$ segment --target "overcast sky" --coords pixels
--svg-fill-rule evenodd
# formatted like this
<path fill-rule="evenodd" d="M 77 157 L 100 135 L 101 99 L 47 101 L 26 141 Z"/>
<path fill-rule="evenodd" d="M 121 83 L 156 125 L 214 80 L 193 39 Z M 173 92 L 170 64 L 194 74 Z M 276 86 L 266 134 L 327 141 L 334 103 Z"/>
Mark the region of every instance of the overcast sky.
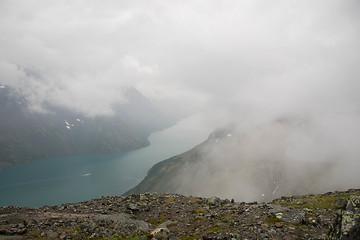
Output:
<path fill-rule="evenodd" d="M 70 1 L 34 1 L 0 0 L 0 83 L 21 89 L 31 98 L 33 110 L 42 111 L 44 103 L 66 106 L 91 116 L 112 114 L 111 104 L 125 102 L 120 90 L 125 86 L 134 86 L 161 107 L 189 107 L 191 111 L 203 111 L 218 121 L 247 117 L 268 119 L 290 115 L 303 116 L 321 112 L 325 114 L 350 113 L 359 113 L 360 97 L 360 46 L 360 2 L 356 0 L 297 0 L 270 1 L 264 0 L 186 1 L 92 1 L 88 0 Z"/>

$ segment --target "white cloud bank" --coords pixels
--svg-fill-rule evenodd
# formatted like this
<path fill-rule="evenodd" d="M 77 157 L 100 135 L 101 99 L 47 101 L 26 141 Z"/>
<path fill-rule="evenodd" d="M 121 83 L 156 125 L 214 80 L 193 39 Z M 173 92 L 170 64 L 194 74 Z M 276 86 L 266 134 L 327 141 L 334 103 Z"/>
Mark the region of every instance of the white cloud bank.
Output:
<path fill-rule="evenodd" d="M 92 115 L 111 114 L 113 104 L 124 102 L 121 91 L 124 86 L 132 85 L 138 88 L 161 107 L 174 104 L 190 111 L 200 110 L 209 113 L 215 121 L 243 119 L 245 115 L 252 119 L 269 119 L 284 115 L 307 115 L 321 112 L 328 113 L 359 111 L 360 89 L 359 73 L 360 51 L 358 46 L 360 33 L 359 2 L 355 0 L 283 1 L 235 0 L 221 1 L 105 1 L 4 1 L 0 1 L 0 83 L 21 88 L 32 100 L 33 108 L 41 110 L 46 102 L 69 107 Z"/>

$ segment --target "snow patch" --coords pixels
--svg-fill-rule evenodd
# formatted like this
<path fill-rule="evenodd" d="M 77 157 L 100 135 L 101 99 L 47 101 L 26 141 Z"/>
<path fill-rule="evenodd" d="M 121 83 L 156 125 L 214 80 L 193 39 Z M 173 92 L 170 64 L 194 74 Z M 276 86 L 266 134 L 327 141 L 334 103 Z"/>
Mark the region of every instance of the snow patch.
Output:
<path fill-rule="evenodd" d="M 218 137 L 215 142 L 217 143 L 219 139 Z"/>
<path fill-rule="evenodd" d="M 68 127 L 70 125 L 67 120 L 65 120 L 65 123 Z"/>
<path fill-rule="evenodd" d="M 78 118 L 75 120 L 78 122 L 84 123 L 84 120 L 82 120 Z"/>
<path fill-rule="evenodd" d="M 275 180 L 274 183 L 276 183 L 276 187 L 272 194 L 274 195 L 278 189 L 279 188 L 279 184 L 278 183 L 277 184 Z"/>
<path fill-rule="evenodd" d="M 227 137 L 232 137 L 232 134 L 227 134 Z"/>
<path fill-rule="evenodd" d="M 66 126 L 67 129 L 71 129 L 71 127 L 70 126 Z"/>
<path fill-rule="evenodd" d="M 0 89 L 3 89 L 7 87 L 4 86 L 0 85 Z"/>

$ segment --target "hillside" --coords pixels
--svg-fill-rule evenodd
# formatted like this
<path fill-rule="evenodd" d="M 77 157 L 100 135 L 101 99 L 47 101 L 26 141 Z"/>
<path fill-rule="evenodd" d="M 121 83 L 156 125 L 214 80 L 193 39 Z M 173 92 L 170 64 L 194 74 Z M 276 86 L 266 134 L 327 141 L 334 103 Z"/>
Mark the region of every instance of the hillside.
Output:
<path fill-rule="evenodd" d="M 191 197 L 187 197 L 180 195 L 151 193 L 121 197 L 105 197 L 84 202 L 64 204 L 60 206 L 46 206 L 34 209 L 12 206 L 0 208 L 0 239 L 148 239 L 310 239 L 360 239 L 360 189 L 343 192 L 331 192 L 323 194 L 288 197 L 282 197 L 267 203 L 256 203 L 234 202 L 228 199 Z"/>
<path fill-rule="evenodd" d="M 344 188 L 341 184 L 341 179 L 344 175 L 339 175 L 340 181 L 333 172 L 338 166 L 335 162 L 322 159 L 315 161 L 308 161 L 304 159 L 298 159 L 289 154 L 289 145 L 293 147 L 292 135 L 308 132 L 307 128 L 295 121 L 285 120 L 279 120 L 245 131 L 239 131 L 232 127 L 217 130 L 213 132 L 205 142 L 184 153 L 161 162 L 152 167 L 143 181 L 125 194 L 136 194 L 150 192 L 173 193 L 203 197 L 218 196 L 224 198 L 233 198 L 238 201 L 270 201 L 281 196 L 298 195 L 351 188 L 351 185 Z M 352 184 L 358 184 L 355 180 Z M 340 163 L 345 165 L 344 160 Z"/>
<path fill-rule="evenodd" d="M 109 117 L 102 116 L 90 117 L 80 113 L 51 105 L 47 106 L 48 113 L 39 113 L 30 111 L 28 107 L 29 103 L 28 99 L 22 94 L 20 90 L 12 89 L 1 85 L 0 93 L 0 168 L 7 167 L 22 163 L 45 158 L 68 155 L 96 153 L 114 153 L 136 149 L 150 144 L 147 139 L 151 132 L 164 128 L 170 125 L 170 121 L 165 118 L 140 92 L 133 88 L 124 89 L 124 94 L 128 100 L 126 104 L 114 106 L 114 115 Z"/>

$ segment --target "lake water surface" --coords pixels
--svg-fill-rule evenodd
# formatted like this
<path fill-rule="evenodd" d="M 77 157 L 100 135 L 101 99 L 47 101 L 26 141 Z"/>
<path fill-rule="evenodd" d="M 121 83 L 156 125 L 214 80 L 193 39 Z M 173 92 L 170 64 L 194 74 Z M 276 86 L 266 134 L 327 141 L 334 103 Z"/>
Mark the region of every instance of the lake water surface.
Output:
<path fill-rule="evenodd" d="M 15 205 L 33 207 L 38 207 L 44 205 L 55 205 L 70 202 L 76 202 L 111 195 L 120 195 L 136 185 L 145 177 L 148 170 L 156 163 L 186 151 L 205 140 L 210 132 L 210 129 L 205 128 L 199 116 L 195 116 L 182 120 L 172 127 L 152 134 L 149 138 L 151 145 L 147 147 L 129 152 L 112 154 L 100 154 L 80 155 L 46 159 L 41 160 L 5 169 L 0 171 L 0 206 Z"/>

